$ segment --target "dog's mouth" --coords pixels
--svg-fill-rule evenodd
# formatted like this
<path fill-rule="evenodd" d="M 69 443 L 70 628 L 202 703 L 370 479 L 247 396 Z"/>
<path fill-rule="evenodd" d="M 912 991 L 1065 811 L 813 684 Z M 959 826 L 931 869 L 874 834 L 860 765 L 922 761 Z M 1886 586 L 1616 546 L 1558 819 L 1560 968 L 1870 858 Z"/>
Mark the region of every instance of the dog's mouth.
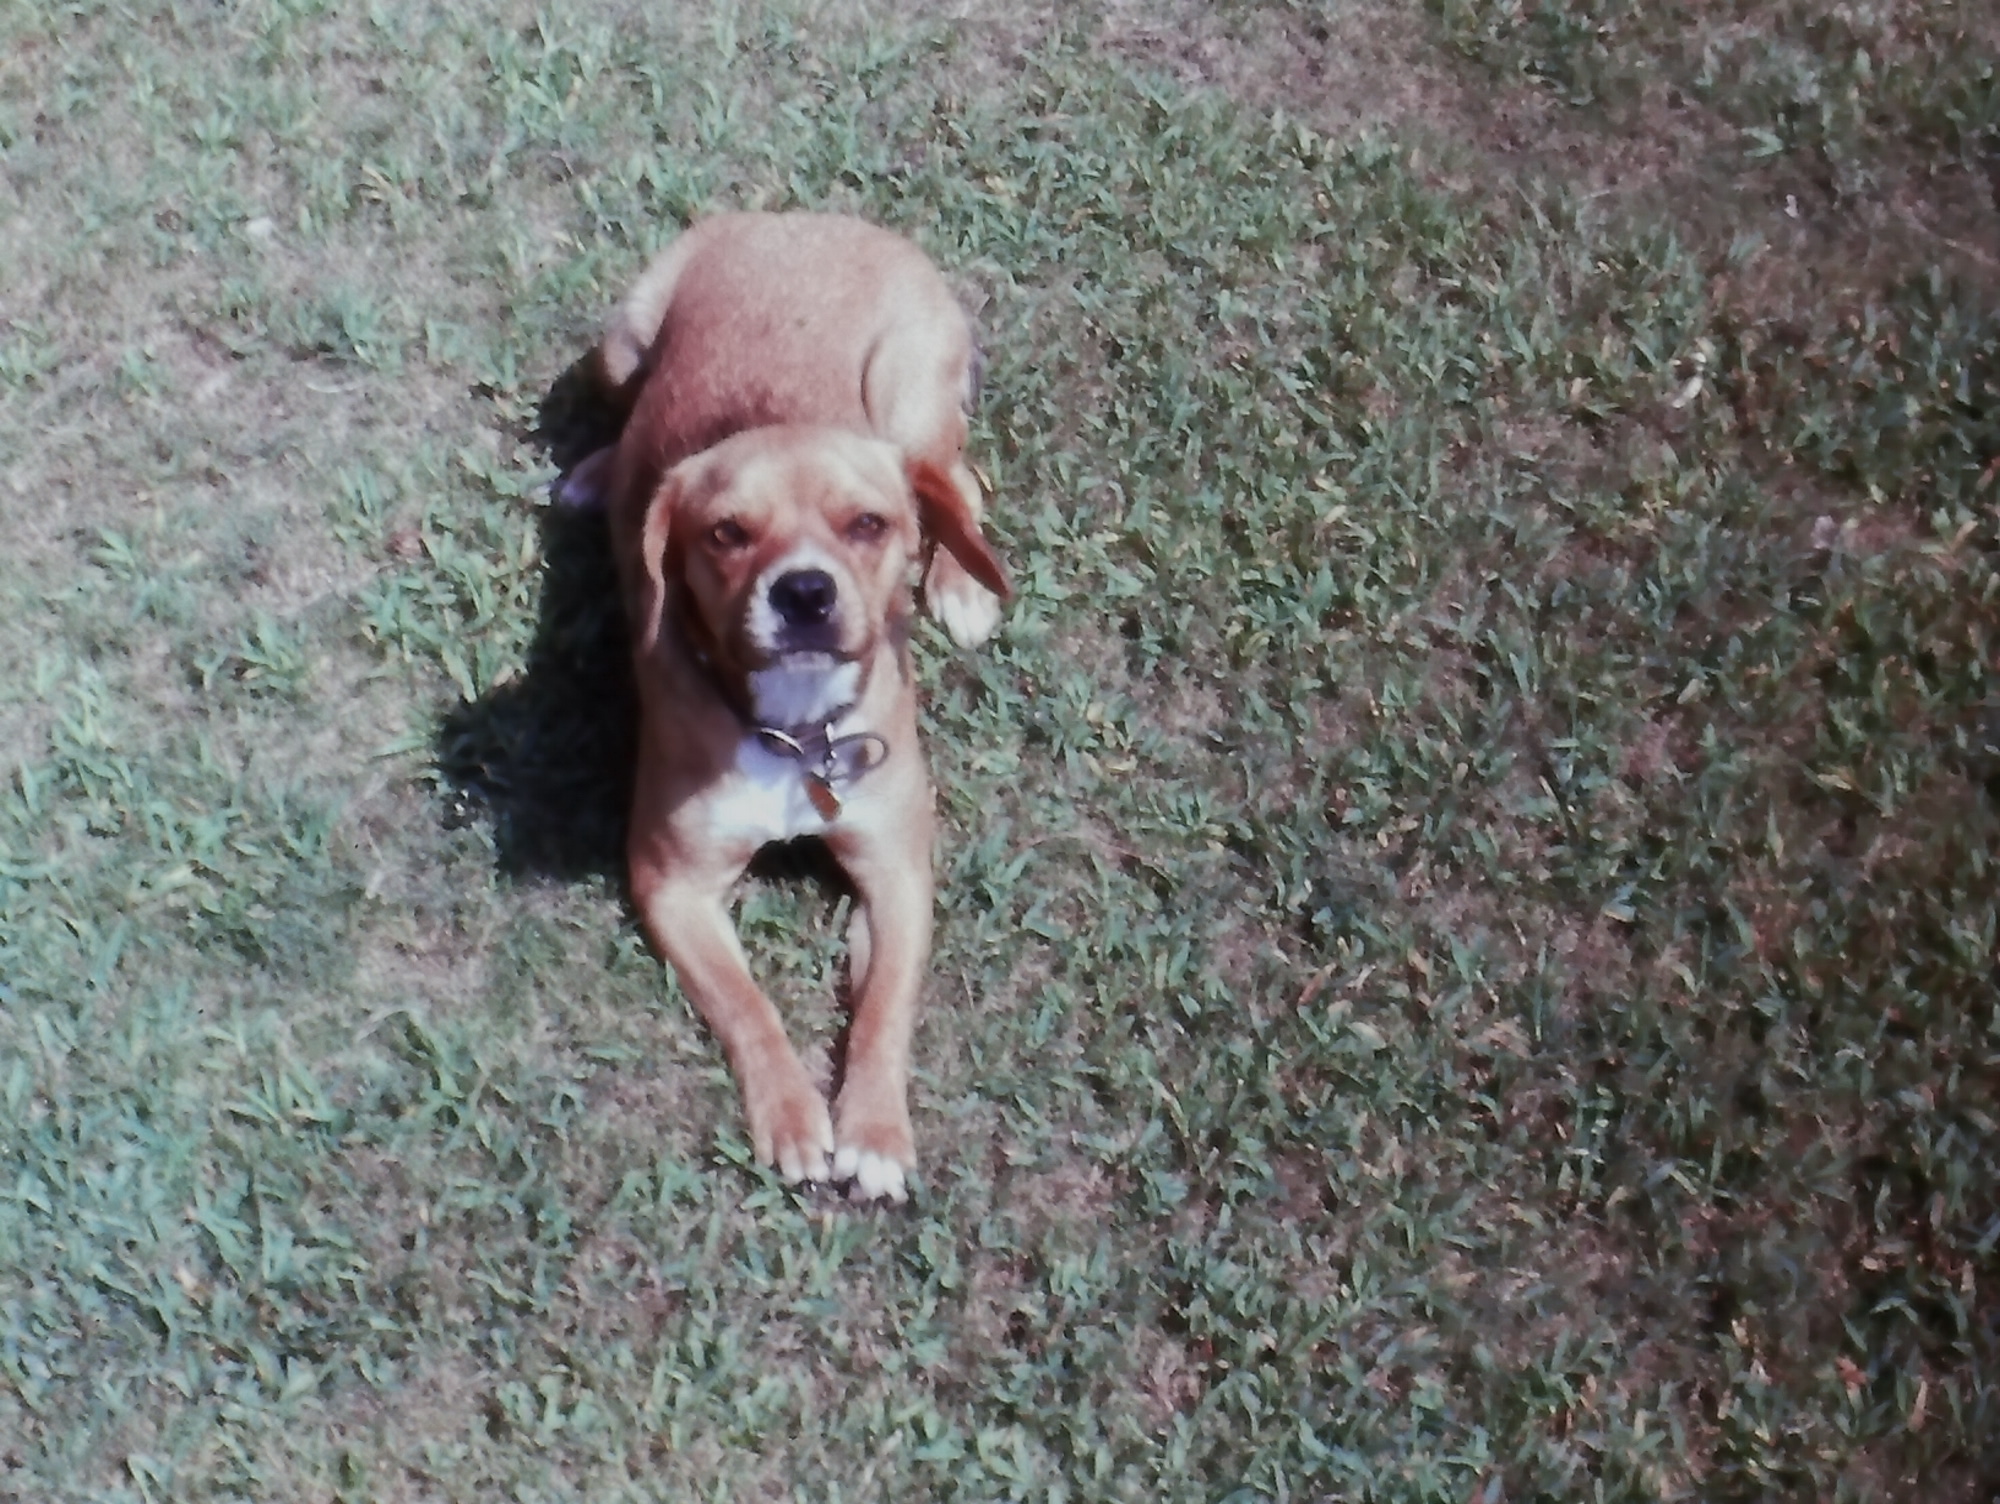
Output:
<path fill-rule="evenodd" d="M 815 658 L 840 658 L 846 656 L 842 651 L 843 624 L 836 618 L 825 621 L 801 624 L 787 622 L 779 628 L 771 645 L 771 657 L 776 660 Z"/>
<path fill-rule="evenodd" d="M 783 644 L 766 655 L 758 671 L 780 671 L 794 675 L 829 674 L 857 662 L 854 656 L 834 648 L 816 646 L 806 647 Z"/>

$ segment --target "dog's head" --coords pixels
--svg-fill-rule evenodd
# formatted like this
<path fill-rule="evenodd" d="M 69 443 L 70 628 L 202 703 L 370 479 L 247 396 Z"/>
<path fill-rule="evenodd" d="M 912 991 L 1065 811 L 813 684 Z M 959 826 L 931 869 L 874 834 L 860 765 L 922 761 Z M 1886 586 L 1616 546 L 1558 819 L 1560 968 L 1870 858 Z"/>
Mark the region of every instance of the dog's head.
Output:
<path fill-rule="evenodd" d="M 971 575 L 1003 598 L 1011 592 L 1005 569 L 980 534 L 976 517 L 947 474 L 924 461 L 905 462 L 893 446 L 837 428 L 775 427 L 743 432 L 681 463 L 667 474 L 648 506 L 641 544 L 648 588 L 636 623 L 644 645 L 655 641 L 669 613 L 725 682 L 765 724 L 792 728 L 825 718 L 858 697 L 863 678 L 886 634 L 904 630 L 910 602 L 909 570 L 927 538 L 955 555 Z"/>

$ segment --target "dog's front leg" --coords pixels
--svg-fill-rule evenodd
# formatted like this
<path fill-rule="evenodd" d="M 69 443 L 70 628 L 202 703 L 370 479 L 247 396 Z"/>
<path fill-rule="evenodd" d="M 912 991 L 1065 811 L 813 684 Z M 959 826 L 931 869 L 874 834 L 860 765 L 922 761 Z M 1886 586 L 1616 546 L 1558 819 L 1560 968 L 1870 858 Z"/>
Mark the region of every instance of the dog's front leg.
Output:
<path fill-rule="evenodd" d="M 843 1083 L 835 1106 L 834 1176 L 853 1179 L 863 1198 L 905 1199 L 907 1173 L 914 1168 L 914 1146 L 907 1104 L 911 1036 L 931 937 L 932 882 L 929 861 L 929 819 L 905 821 L 891 850 L 868 843 L 833 843 L 855 887 L 858 901 L 849 932 L 853 1003 Z"/>
<path fill-rule="evenodd" d="M 674 969 L 684 991 L 724 1047 L 741 1093 L 755 1154 L 790 1181 L 826 1179 L 835 1141 L 826 1105 L 790 1045 L 777 1011 L 752 978 L 725 905 L 727 885 L 679 879 L 671 872 L 649 871 L 634 863 L 635 894 L 649 938 Z"/>

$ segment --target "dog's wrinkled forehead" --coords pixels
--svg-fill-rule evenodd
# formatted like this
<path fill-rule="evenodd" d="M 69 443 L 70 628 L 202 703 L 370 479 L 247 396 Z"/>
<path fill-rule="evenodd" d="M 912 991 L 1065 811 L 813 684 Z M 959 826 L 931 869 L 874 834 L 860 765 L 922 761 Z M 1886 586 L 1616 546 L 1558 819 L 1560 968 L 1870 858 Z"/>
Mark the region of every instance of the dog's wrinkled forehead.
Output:
<path fill-rule="evenodd" d="M 826 534 L 860 510 L 881 513 L 893 521 L 914 521 L 913 505 L 892 447 L 856 436 L 815 434 L 791 443 L 767 443 L 756 446 L 719 446 L 698 493 L 689 498 L 695 517 L 710 524 L 730 520 L 768 535 L 773 546 L 787 539 Z"/>

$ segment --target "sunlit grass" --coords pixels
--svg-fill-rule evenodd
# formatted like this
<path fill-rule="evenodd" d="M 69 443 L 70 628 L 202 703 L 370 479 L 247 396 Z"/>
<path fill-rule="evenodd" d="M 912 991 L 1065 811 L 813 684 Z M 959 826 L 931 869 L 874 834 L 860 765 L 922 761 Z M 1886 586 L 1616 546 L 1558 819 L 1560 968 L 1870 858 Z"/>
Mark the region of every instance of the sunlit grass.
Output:
<path fill-rule="evenodd" d="M 0 1484 L 25 1498 L 1870 1498 L 1983 1497 L 1996 1465 L 1995 842 L 1995 318 L 1978 289 L 1914 275 L 1804 324 L 1728 296 L 1756 249 L 1550 181 L 1491 182 L 1469 145 L 1391 133 L 1336 140 L 1122 64 L 1082 21 L 1017 52 L 997 30 L 836 32 L 777 11 L 539 19 L 442 4 L 360 17 L 279 4 L 0 19 L 0 152 L 24 207 L 1 225 L 0 518 L 0 1079 Z M 560 457 L 560 381 L 622 283 L 688 215 L 729 205 L 845 207 L 913 234 L 976 305 L 992 367 L 975 440 L 1021 595 L 992 649 L 961 657 L 930 627 L 917 645 L 943 816 L 937 958 L 917 1047 L 920 1193 L 906 1215 L 795 1196 L 752 1168 L 723 1062 L 632 925 L 617 872 L 618 684 L 601 549 L 543 496 Z M 832 1032 L 838 900 L 782 870 L 748 887 L 738 920 L 756 967 L 820 1051 Z M 1447 7 L 1440 42 L 1517 46 Z"/>

